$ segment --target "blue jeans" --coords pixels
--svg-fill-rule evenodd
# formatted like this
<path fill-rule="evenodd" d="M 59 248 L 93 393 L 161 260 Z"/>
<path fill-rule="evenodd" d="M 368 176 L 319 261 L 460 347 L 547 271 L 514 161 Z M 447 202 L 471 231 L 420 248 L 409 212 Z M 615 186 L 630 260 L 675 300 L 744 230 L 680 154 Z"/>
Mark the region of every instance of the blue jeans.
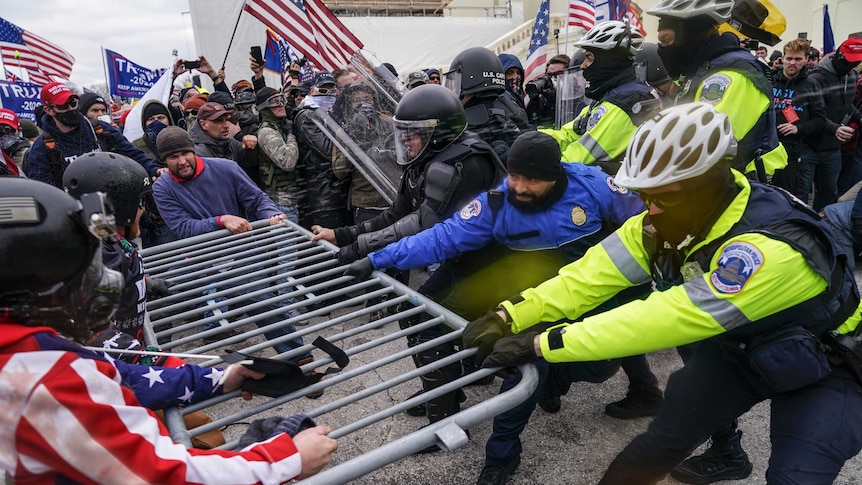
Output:
<path fill-rule="evenodd" d="M 730 361 L 715 342 L 703 341 L 682 369 L 671 375 L 666 388 L 664 405 L 645 433 L 638 436 L 615 458 L 600 481 L 600 485 L 620 484 L 631 485 L 656 483 L 711 435 L 761 401 L 771 399 L 770 435 L 772 446 L 766 478 L 768 483 L 832 483 L 846 461 L 862 450 L 862 386 L 843 368 L 833 368 L 832 373 L 821 380 L 793 391 L 778 393 L 770 390 L 763 380 L 745 366 Z"/>
<path fill-rule="evenodd" d="M 838 180 L 842 165 L 840 151 L 836 150 L 819 152 L 803 146 L 799 168 L 799 175 L 796 196 L 807 203 L 812 183 L 814 183 L 815 195 L 812 206 L 814 210 L 819 212 L 824 207 L 835 202 L 838 197 Z"/>
<path fill-rule="evenodd" d="M 509 462 L 521 453 L 522 449 L 519 435 L 526 426 L 543 390 L 543 386 L 547 386 L 549 392 L 557 396 L 566 395 L 572 382 L 590 382 L 597 383 L 604 382 L 615 374 L 621 365 L 619 359 L 602 361 L 550 364 L 542 359 L 535 364 L 539 372 L 539 382 L 535 391 L 527 400 L 514 408 L 498 415 L 494 418 L 492 435 L 486 444 L 486 465 L 501 465 Z M 513 388 L 520 380 L 520 374 L 514 374 L 504 379 L 500 389 L 501 393 Z"/>
<path fill-rule="evenodd" d="M 284 353 L 304 345 L 302 337 L 296 337 L 285 342 L 272 346 L 279 354 Z M 294 324 L 290 324 L 264 333 L 264 335 L 269 341 L 296 332 Z M 286 312 L 254 322 L 260 328 L 289 318 L 291 317 Z M 252 317 L 265 312 L 282 308 L 287 303 L 273 302 L 260 309 L 247 311 L 248 316 Z M 270 291 L 251 298 L 249 303 L 256 303 L 273 300 L 277 296 L 274 291 Z M 251 280 L 240 282 L 229 285 L 222 285 L 217 288 L 220 290 L 225 290 L 241 284 L 245 284 L 264 278 L 263 274 Z M 312 355 L 308 353 L 291 359 L 296 362 Z M 246 290 L 249 293 L 262 289 L 265 286 L 259 285 Z M 205 331 L 216 327 L 219 323 L 211 323 L 204 326 Z M 214 312 L 208 311 L 204 313 L 204 318 L 212 316 Z M 219 311 L 223 312 L 227 311 L 227 307 L 219 307 Z M 226 297 L 219 297 L 216 302 L 224 301 Z M 207 292 L 213 291 L 212 287 Z M 271 286 L 268 282 L 266 286 Z"/>

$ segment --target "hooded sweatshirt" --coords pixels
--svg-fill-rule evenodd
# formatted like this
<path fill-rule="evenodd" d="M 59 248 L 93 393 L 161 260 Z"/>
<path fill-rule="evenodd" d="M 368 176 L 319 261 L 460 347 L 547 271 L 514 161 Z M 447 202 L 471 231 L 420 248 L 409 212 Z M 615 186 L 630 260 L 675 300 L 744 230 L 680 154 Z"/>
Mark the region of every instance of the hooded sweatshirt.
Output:
<path fill-rule="evenodd" d="M 156 161 L 162 166 L 164 166 L 164 164 L 157 155 L 157 151 L 155 143 L 155 136 L 150 137 L 147 132 L 146 120 L 141 118 L 141 125 L 144 134 L 139 138 L 131 143 Z M 169 109 L 157 99 L 149 99 L 143 106 L 142 113 L 146 111 L 148 106 L 152 104 L 157 104 L 163 107 L 168 114 L 168 126 L 175 126 L 175 123 Z"/>
<path fill-rule="evenodd" d="M 827 120 L 824 129 L 813 145 L 815 151 L 825 151 L 838 150 L 841 145 L 835 134 L 846 115 L 850 115 L 849 121 L 861 122 L 860 113 L 852 104 L 855 93 L 855 87 L 859 74 L 851 68 L 847 74 L 842 74 L 840 68 L 836 64 L 835 54 L 833 53 L 824 57 L 819 66 L 810 76 L 819 86 L 824 101 Z"/>

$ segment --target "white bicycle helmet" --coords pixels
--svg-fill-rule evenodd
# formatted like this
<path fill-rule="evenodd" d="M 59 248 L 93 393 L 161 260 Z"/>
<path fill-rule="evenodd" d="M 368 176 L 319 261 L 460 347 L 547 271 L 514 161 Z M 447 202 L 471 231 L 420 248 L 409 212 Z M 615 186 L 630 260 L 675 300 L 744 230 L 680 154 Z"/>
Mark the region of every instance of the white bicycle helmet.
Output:
<path fill-rule="evenodd" d="M 647 13 L 653 15 L 661 17 L 670 17 L 682 19 L 686 19 L 701 16 L 707 16 L 714 20 L 717 26 L 730 20 L 732 11 L 734 6 L 734 0 L 661 0 L 657 5 L 652 8 L 647 10 Z"/>
<path fill-rule="evenodd" d="M 668 108 L 641 125 L 633 136 L 620 169 L 614 181 L 621 186 L 637 189 L 658 187 L 693 178 L 705 173 L 723 159 L 734 156 L 737 150 L 737 144 L 729 118 L 725 114 L 718 112 L 709 104 L 697 102 Z"/>
<path fill-rule="evenodd" d="M 636 55 L 641 49 L 644 41 L 643 36 L 626 22 L 613 20 L 602 22 L 597 24 L 591 29 L 578 41 L 574 45 L 585 49 L 589 48 L 602 50 L 627 49 L 632 56 Z"/>

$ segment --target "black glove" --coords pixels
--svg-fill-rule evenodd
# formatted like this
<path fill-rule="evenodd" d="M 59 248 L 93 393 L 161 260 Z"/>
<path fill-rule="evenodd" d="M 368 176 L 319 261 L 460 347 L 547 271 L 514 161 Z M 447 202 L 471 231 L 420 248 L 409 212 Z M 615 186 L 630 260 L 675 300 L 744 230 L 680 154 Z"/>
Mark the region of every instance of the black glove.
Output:
<path fill-rule="evenodd" d="M 513 335 L 510 326 L 493 310 L 488 312 L 483 316 L 470 322 L 465 328 L 462 334 L 462 341 L 465 348 L 474 347 L 478 347 L 474 362 L 478 367 L 486 358 L 492 351 L 496 342 L 501 339 Z"/>
<path fill-rule="evenodd" d="M 283 133 L 287 134 L 291 134 L 294 133 L 293 129 L 294 125 L 292 120 L 288 118 L 287 118 L 281 121 L 281 127 L 283 131 Z"/>
<path fill-rule="evenodd" d="M 365 279 L 369 277 L 375 268 L 369 257 L 364 257 L 352 263 L 344 273 L 345 276 L 352 276 L 358 279 Z"/>
<path fill-rule="evenodd" d="M 519 334 L 498 340 L 494 346 L 493 350 L 481 364 L 482 368 L 497 367 L 512 367 L 531 362 L 539 359 L 535 352 L 534 341 L 537 332 L 524 332 Z"/>
<path fill-rule="evenodd" d="M 348 264 L 353 262 L 361 258 L 359 250 L 358 243 L 354 242 L 341 248 L 337 254 L 337 259 L 343 264 Z"/>
<path fill-rule="evenodd" d="M 160 278 L 152 277 L 146 277 L 147 296 L 151 299 L 156 299 L 168 296 L 173 293 L 170 289 L 174 284 L 173 282 Z"/>

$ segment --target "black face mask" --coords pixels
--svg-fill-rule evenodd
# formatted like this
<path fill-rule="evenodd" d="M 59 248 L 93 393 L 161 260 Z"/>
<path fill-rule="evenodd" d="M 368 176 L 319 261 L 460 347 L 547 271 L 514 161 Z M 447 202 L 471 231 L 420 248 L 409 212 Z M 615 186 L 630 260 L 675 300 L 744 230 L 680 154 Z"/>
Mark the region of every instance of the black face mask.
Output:
<path fill-rule="evenodd" d="M 80 113 L 76 110 L 71 110 L 59 113 L 55 113 L 54 118 L 59 122 L 66 126 L 74 129 L 80 127 Z"/>
<path fill-rule="evenodd" d="M 846 60 L 844 56 L 839 53 L 834 55 L 833 60 L 833 64 L 836 74 L 840 76 L 845 76 L 860 63 L 858 62 L 852 63 Z"/>
<path fill-rule="evenodd" d="M 4 151 L 8 150 L 11 147 L 17 143 L 22 140 L 16 133 L 11 133 L 13 134 L 8 134 L 0 135 L 0 148 Z"/>
<path fill-rule="evenodd" d="M 692 55 L 689 48 L 680 43 L 675 43 L 669 46 L 663 46 L 659 45 L 657 51 L 669 75 L 673 79 L 678 79 L 685 69 L 689 67 Z"/>
<path fill-rule="evenodd" d="M 590 66 L 583 70 L 583 75 L 587 83 L 585 90 L 587 97 L 596 100 L 601 98 L 612 86 L 608 81 L 628 69 L 633 70 L 631 59 L 622 57 L 596 59 Z"/>

